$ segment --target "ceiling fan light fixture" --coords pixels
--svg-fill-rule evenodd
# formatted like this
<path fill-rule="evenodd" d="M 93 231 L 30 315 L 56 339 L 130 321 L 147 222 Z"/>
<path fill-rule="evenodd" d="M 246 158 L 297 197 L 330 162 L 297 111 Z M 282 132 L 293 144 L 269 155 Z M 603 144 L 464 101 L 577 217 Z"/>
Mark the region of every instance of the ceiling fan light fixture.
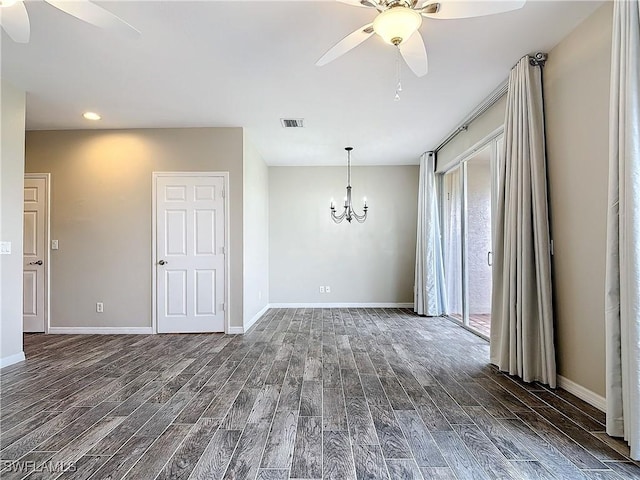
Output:
<path fill-rule="evenodd" d="M 402 6 L 396 6 L 382 12 L 376 17 L 373 23 L 373 30 L 386 42 L 397 46 L 407 40 L 420 28 L 422 21 L 422 16 L 416 10 Z"/>
<path fill-rule="evenodd" d="M 17 0 L 0 0 L 0 8 L 5 8 L 13 6 L 16 2 L 17 4 Z"/>

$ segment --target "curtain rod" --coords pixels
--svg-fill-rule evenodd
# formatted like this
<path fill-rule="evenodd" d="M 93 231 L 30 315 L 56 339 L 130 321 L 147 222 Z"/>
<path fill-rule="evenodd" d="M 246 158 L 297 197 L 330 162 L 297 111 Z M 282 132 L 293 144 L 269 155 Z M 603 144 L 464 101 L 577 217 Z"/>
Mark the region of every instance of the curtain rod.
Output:
<path fill-rule="evenodd" d="M 440 150 L 456 137 L 460 133 L 467 130 L 470 124 L 488 110 L 506 94 L 508 85 L 508 80 L 506 80 L 487 97 L 469 114 L 465 118 L 460 125 L 453 130 L 448 136 L 443 139 L 440 143 L 433 151 L 437 153 Z"/>
<path fill-rule="evenodd" d="M 464 119 L 460 125 L 451 132 L 448 136 L 444 138 L 436 148 L 431 151 L 437 152 L 443 148 L 460 133 L 467 130 L 470 124 L 484 113 L 496 103 L 507 93 L 508 87 L 508 79 L 507 79 L 486 98 Z M 520 59 L 530 56 L 530 65 L 543 67 L 547 59 L 547 53 L 537 52 L 538 53 L 525 55 Z"/>

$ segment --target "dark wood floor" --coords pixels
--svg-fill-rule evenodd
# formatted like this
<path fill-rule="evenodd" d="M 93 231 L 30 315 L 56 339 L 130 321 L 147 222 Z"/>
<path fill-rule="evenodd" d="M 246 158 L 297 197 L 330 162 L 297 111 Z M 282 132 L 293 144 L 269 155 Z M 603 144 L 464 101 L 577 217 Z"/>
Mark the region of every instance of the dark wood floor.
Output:
<path fill-rule="evenodd" d="M 102 479 L 355 479 L 620 479 L 640 478 L 640 468 L 629 461 L 627 445 L 604 435 L 604 414 L 563 391 L 552 392 L 539 385 L 523 385 L 487 365 L 488 343 L 447 320 L 420 318 L 407 310 L 376 309 L 290 310 L 270 310 L 248 335 L 65 336 L 25 335 L 27 362 L 1 370 L 1 479 L 29 478 Z"/>

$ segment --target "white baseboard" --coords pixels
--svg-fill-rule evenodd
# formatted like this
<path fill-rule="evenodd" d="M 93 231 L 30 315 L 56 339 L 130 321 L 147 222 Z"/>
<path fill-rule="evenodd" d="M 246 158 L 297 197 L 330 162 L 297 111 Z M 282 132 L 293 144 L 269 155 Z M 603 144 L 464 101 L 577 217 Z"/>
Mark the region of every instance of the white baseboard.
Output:
<path fill-rule="evenodd" d="M 243 334 L 245 330 L 244 329 L 242 326 L 230 326 L 228 331 L 227 334 Z"/>
<path fill-rule="evenodd" d="M 267 306 L 270 308 L 413 308 L 414 304 L 412 303 L 387 303 L 384 302 L 380 303 L 272 303 Z"/>
<path fill-rule="evenodd" d="M 258 312 L 245 324 L 243 329 L 243 333 L 248 331 L 256 322 L 259 319 L 268 311 L 271 306 L 270 304 L 267 304 Z"/>
<path fill-rule="evenodd" d="M 49 334 L 128 334 L 144 334 L 149 335 L 154 333 L 152 327 L 49 327 Z"/>
<path fill-rule="evenodd" d="M 23 351 L 19 352 L 19 353 L 5 357 L 0 359 L 0 368 L 3 368 L 14 364 L 25 360 L 25 355 Z"/>
<path fill-rule="evenodd" d="M 584 401 L 604 412 L 606 412 L 606 398 L 599 395 L 572 381 L 562 376 L 557 375 L 557 386 L 574 395 Z"/>

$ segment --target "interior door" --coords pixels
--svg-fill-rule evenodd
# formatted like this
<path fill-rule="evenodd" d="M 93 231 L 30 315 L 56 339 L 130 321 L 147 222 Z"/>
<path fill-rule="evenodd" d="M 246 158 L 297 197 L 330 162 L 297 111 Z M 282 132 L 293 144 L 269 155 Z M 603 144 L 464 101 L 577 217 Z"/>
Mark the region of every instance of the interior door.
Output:
<path fill-rule="evenodd" d="M 156 295 L 157 329 L 159 333 L 225 332 L 225 208 L 224 177 L 207 175 L 164 175 L 156 176 Z"/>
<path fill-rule="evenodd" d="M 47 223 L 46 219 L 47 197 L 47 183 L 45 178 L 25 178 L 24 185 L 23 268 L 23 326 L 24 332 L 45 332 L 46 292 L 46 273 Z"/>

